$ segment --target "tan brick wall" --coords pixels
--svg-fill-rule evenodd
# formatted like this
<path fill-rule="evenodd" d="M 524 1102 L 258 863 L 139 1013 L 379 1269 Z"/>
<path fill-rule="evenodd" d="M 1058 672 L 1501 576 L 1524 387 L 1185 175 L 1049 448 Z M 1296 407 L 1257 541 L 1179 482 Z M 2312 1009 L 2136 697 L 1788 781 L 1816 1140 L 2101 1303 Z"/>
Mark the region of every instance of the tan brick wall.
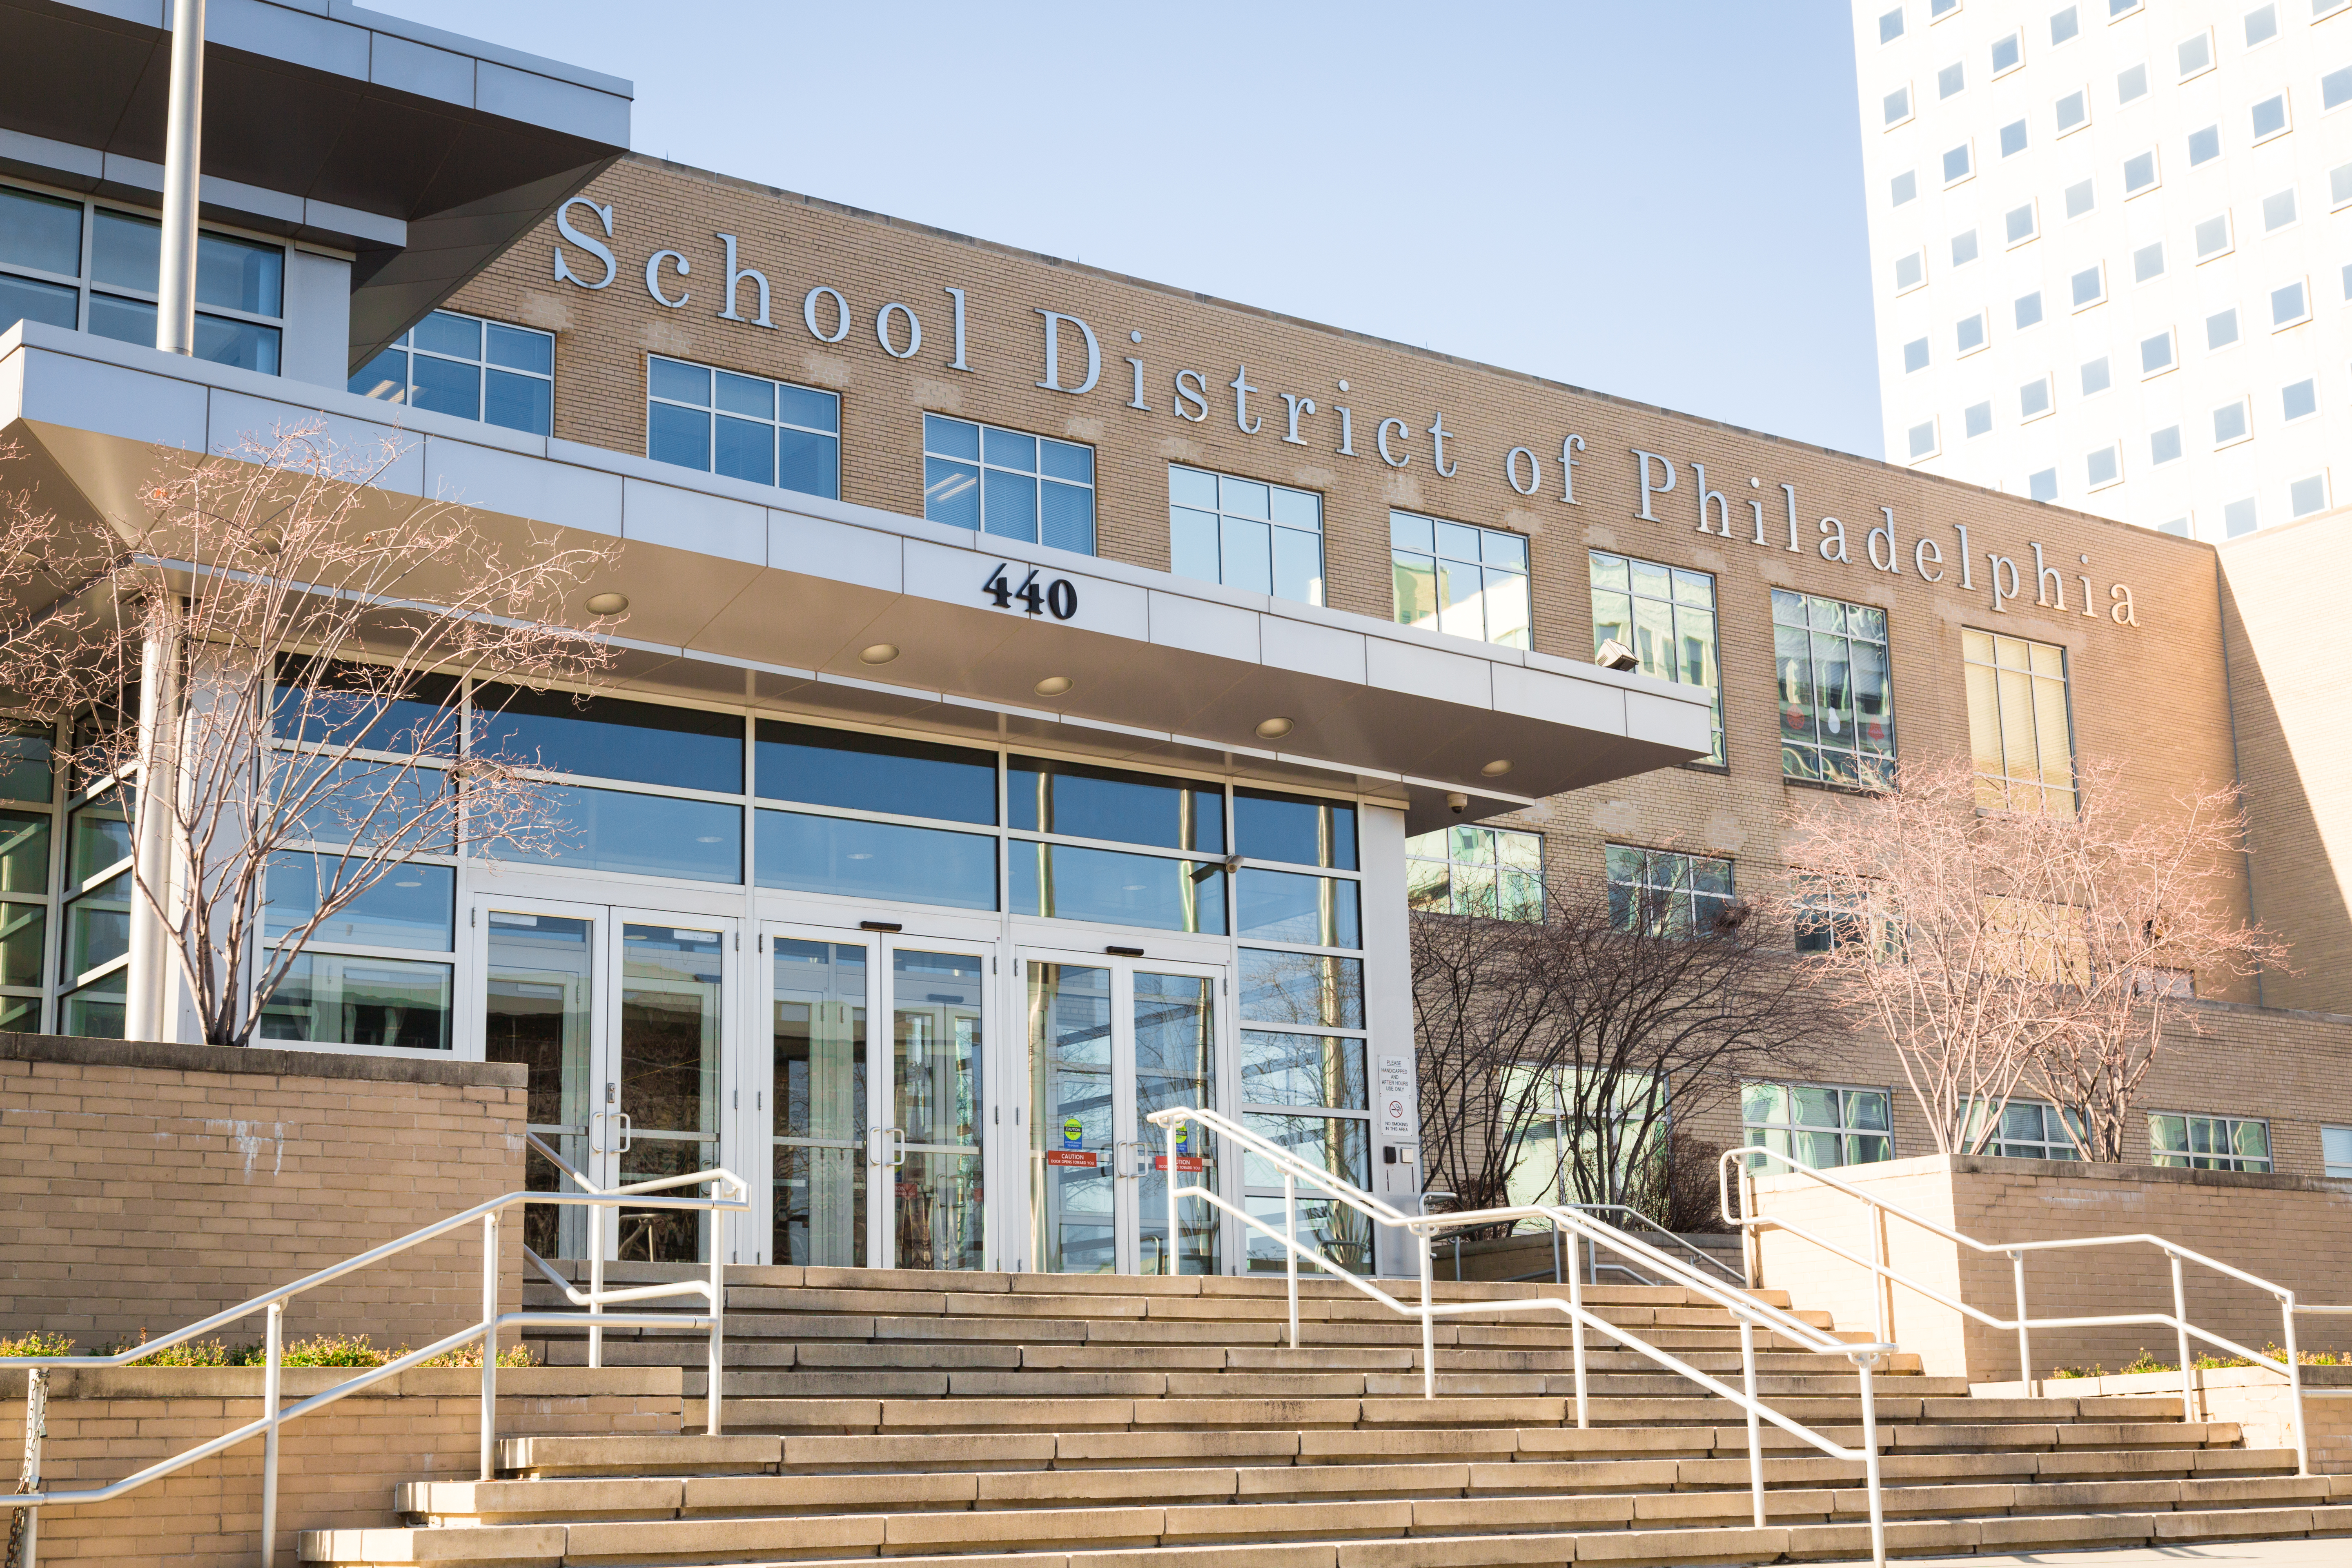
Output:
<path fill-rule="evenodd" d="M 1848 1170 L 1839 1174 L 1870 1194 L 1987 1245 L 2148 1233 L 2294 1291 L 2302 1302 L 2352 1304 L 2352 1185 L 2281 1176 L 1934 1156 Z M 2170 1268 L 2155 1247 L 2134 1245 L 2025 1255 L 2030 1318 L 2127 1316 L 2172 1310 Z M 1901 1287 L 1893 1291 L 1891 1337 L 1923 1358 L 1927 1373 L 2006 1382 L 2019 1377 L 2015 1332 L 1990 1328 Z M 1919 1226 L 1890 1218 L 1886 1240 L 1891 1266 L 1938 1292 L 2001 1320 L 2015 1317 L 2013 1270 L 2008 1257 L 1957 1247 Z M 1842 1328 L 1874 1329 L 1876 1321 L 1867 1272 L 1786 1231 L 1763 1232 L 1761 1284 L 1789 1290 L 1797 1306 L 1832 1310 Z M 2270 1294 L 2192 1264 L 2183 1275 L 2189 1321 L 2256 1351 L 2285 1338 L 2280 1305 Z M 1759 1211 L 1867 1258 L 1870 1225 L 1862 1204 L 1794 1175 L 1759 1178 Z M 2124 1366 L 2143 1348 L 2177 1365 L 2173 1331 L 2162 1324 L 2038 1330 L 2032 1336 L 2032 1372 L 2045 1377 L 2053 1367 Z M 2352 1321 L 2305 1316 L 2296 1328 L 2302 1349 L 2352 1349 Z"/>
<path fill-rule="evenodd" d="M 1589 547 L 1711 571 L 1718 580 L 1728 768 L 1674 768 L 1540 803 L 1505 822 L 1544 831 L 1554 867 L 1597 874 L 1605 840 L 1730 854 L 1745 887 L 1773 873 L 1791 812 L 1839 812 L 1841 797 L 1781 781 L 1769 589 L 1776 584 L 1886 607 L 1891 618 L 1897 743 L 1912 760 L 1960 752 L 1968 742 L 1960 628 L 1992 627 L 2068 649 L 2077 751 L 2127 759 L 2129 787 L 2153 811 L 2186 787 L 2234 776 L 2211 547 L 1863 459 L 634 156 L 600 176 L 587 194 L 614 210 L 614 280 L 601 291 L 554 282 L 552 224 L 518 246 L 456 296 L 455 307 L 556 331 L 555 433 L 562 438 L 642 454 L 646 353 L 652 351 L 836 390 L 843 397 L 843 499 L 915 516 L 922 513 L 921 415 L 928 409 L 1082 441 L 1096 447 L 1101 553 L 1150 569 L 1168 565 L 1167 462 L 1175 459 L 1322 493 L 1330 605 L 1386 620 L 1393 609 L 1386 531 L 1391 505 L 1528 536 L 1534 574 L 1534 646 L 1579 661 L 1591 654 Z M 1101 345 L 1101 383 L 1082 397 L 1045 390 L 1042 307 L 1086 318 Z M 724 232 L 771 283 L 772 330 L 720 319 Z M 801 319 L 803 296 L 822 285 L 847 299 L 854 326 L 839 344 L 818 343 Z M 924 345 L 912 360 L 891 358 L 874 338 L 877 312 L 895 300 L 921 314 Z M 662 247 L 690 258 L 687 305 L 664 310 L 645 289 L 645 264 Z M 1638 519 L 1635 448 L 1672 458 L 1678 488 Z M 1730 501 L 1734 537 L 1698 533 L 1693 462 Z M 1989 551 L 2021 563 L 2025 593 L 1997 614 L 1987 585 Z M 1504 478 L 1506 452 L 1520 445 L 1543 461 L 1542 488 L 1523 497 Z M 1900 571 L 1874 570 L 1866 551 L 1883 507 L 1894 510 Z M 2034 605 L 2032 542 L 2063 574 L 2064 610 Z M 1176 416 L 1173 374 L 1195 370 L 1209 392 L 1204 420 Z M 1391 468 L 1374 453 L 1380 421 L 1405 420 L 1412 462 Z M 950 288 L 966 292 L 968 374 L 953 370 Z M 1244 365 L 1263 428 L 1239 429 L 1231 383 Z M 1560 500 L 1561 441 L 1583 439 L 1574 506 Z M 1296 447 L 1286 443 L 1284 393 L 1315 398 Z M 1912 548 L 1923 537 L 1942 550 L 1943 581 L 1923 582 Z M 1443 412 L 1453 478 L 1435 475 L 1428 425 Z M 1823 559 L 1822 518 L 1843 522 L 1850 561 Z M 1788 551 L 1781 485 L 1796 487 L 1801 549 Z M 1340 456 L 1335 404 L 1351 408 L 1354 456 Z M 2137 626 L 2116 624 L 2117 584 L 2129 585 Z M 1134 408 L 1129 355 L 1144 361 L 1142 409 Z M 1762 501 L 1766 544 L 1754 544 L 1750 498 Z M 593 279 L 603 268 L 573 247 L 570 263 Z M 2209 980 L 2214 993 L 2251 1001 L 2252 991 Z M 1974 552 L 1962 583 L 1960 527 Z M 2243 889 L 2236 857 L 2221 869 Z"/>
<path fill-rule="evenodd" d="M 84 1348 L 177 1328 L 521 1186 L 524 1108 L 520 1068 L 257 1048 L 233 1049 L 0 1034 L 0 1332 L 38 1328 L 71 1334 Z M 299 1296 L 287 1309 L 286 1333 L 367 1332 L 380 1344 L 425 1344 L 481 1316 L 480 1231 L 474 1226 Z M 501 1310 L 519 1302 L 521 1226 L 502 1226 Z M 230 1344 L 259 1341 L 265 1326 L 258 1314 L 219 1335 Z"/>
<path fill-rule="evenodd" d="M 2347 724 L 2341 635 L 2326 630 L 2341 618 L 2340 582 L 2352 560 L 2352 511 L 2341 510 L 2232 541 L 2221 550 L 2221 603 L 2239 763 L 2252 825 L 2252 878 L 2254 910 L 2263 923 L 2293 938 L 2292 971 L 2264 975 L 2260 999 L 2271 1005 L 2352 1011 L 2352 724 Z"/>
<path fill-rule="evenodd" d="M 436 1369 L 410 1372 L 282 1428 L 277 1561 L 291 1562 L 298 1531 L 382 1527 L 394 1524 L 393 1489 L 404 1481 L 471 1479 L 478 1474 L 479 1372 Z M 260 1369 L 128 1369 L 53 1374 L 43 1476 L 52 1486 L 84 1489 L 108 1484 L 260 1415 Z M 45 1510 L 38 1534 L 39 1561 L 203 1568 L 247 1568 L 259 1558 L 262 1445 L 258 1437 L 108 1503 Z M 674 1434 L 681 1430 L 680 1374 L 677 1369 L 533 1369 L 501 1371 L 497 1428 L 499 1436 Z M 0 1373 L 0 1432 L 13 1455 L 24 1425 L 24 1374 Z M 289 1404 L 352 1375 L 350 1369 L 296 1369 L 284 1372 L 283 1398 Z"/>

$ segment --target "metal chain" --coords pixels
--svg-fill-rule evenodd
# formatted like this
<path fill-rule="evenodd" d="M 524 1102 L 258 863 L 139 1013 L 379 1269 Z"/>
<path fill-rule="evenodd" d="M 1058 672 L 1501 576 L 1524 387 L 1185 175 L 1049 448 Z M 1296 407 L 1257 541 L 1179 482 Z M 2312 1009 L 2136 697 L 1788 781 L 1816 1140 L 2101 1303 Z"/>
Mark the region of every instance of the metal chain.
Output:
<path fill-rule="evenodd" d="M 38 1490 L 42 1443 L 46 1434 L 47 1373 L 44 1369 L 31 1368 L 27 1370 L 26 1437 L 18 1483 L 15 1489 L 19 1495 Z M 4 1568 L 25 1568 L 26 1536 L 32 1524 L 35 1510 L 16 1507 L 11 1512 Z"/>

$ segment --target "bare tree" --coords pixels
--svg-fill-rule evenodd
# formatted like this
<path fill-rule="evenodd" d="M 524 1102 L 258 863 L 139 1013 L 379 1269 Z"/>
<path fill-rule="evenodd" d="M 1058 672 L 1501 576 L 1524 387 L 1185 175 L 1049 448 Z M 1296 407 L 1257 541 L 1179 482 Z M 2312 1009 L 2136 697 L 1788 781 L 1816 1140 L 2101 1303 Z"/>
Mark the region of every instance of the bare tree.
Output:
<path fill-rule="evenodd" d="M 2182 1018 L 2193 973 L 2242 973 L 2277 952 L 2267 937 L 2234 920 L 2219 868 L 2243 827 L 2231 792 L 2197 792 L 2155 820 L 2131 818 L 2115 764 L 2083 763 L 2070 812 L 1980 811 L 1974 763 L 1965 758 L 1914 762 L 1876 793 L 1791 817 L 1790 879 L 1764 901 L 1774 915 L 1792 921 L 1813 974 L 1852 994 L 1895 1047 L 1940 1152 L 1979 1153 L 1997 1136 L 2004 1107 L 2023 1088 L 2043 1092 L 2075 1119 L 2070 1129 L 2086 1158 L 2121 1160 L 2128 1107 L 2168 1025 Z"/>
<path fill-rule="evenodd" d="M 313 934 L 415 854 L 548 853 L 555 843 L 532 761 L 466 743 L 467 677 L 496 677 L 505 687 L 590 682 L 612 657 L 600 636 L 565 621 L 585 580 L 610 562 L 610 551 L 561 548 L 551 535 L 501 542 L 458 507 L 390 494 L 375 485 L 402 454 L 395 444 L 347 452 L 306 427 L 249 437 L 224 456 L 163 455 L 140 497 L 143 518 L 69 528 L 25 492 L 0 500 L 0 690 L 16 711 L 76 727 L 60 762 L 93 796 L 112 795 L 129 822 L 131 896 L 160 924 L 164 963 L 183 975 L 206 1042 L 243 1046 Z M 318 845 L 309 877 L 297 850 Z"/>
<path fill-rule="evenodd" d="M 2044 905 L 2064 910 L 2067 952 L 2057 988 L 2062 1026 L 2050 1035 L 2032 1062 L 2030 1080 L 2056 1104 L 2074 1113 L 2068 1132 L 2085 1160 L 2121 1163 L 2135 1143 L 2133 1110 L 2142 1083 L 2171 1033 L 2199 1028 L 2196 985 L 2228 982 L 2286 962 L 2284 945 L 2239 915 L 2225 867 L 2241 853 L 2247 827 L 2235 788 L 2199 788 L 2174 797 L 2164 814 L 2142 820 L 2126 809 L 2121 765 L 2101 760 L 2083 766 L 2078 812 L 2032 837 L 2040 856 L 2025 871 Z"/>
<path fill-rule="evenodd" d="M 1631 890 L 1593 879 L 1553 877 L 1540 922 L 1417 913 L 1412 937 L 1423 1142 L 1428 1177 L 1472 1208 L 1508 1203 L 1514 1177 L 1550 1192 L 1555 1169 L 1524 1170 L 1528 1135 L 1557 1120 L 1560 1136 L 1554 1153 L 1577 1203 L 1626 1202 L 1659 1216 L 1667 1203 L 1669 1121 L 1694 1121 L 1738 1092 L 1742 1079 L 1803 1075 L 1816 1044 L 1842 1026 L 1836 1000 L 1808 984 L 1744 905 L 1675 887 Z"/>

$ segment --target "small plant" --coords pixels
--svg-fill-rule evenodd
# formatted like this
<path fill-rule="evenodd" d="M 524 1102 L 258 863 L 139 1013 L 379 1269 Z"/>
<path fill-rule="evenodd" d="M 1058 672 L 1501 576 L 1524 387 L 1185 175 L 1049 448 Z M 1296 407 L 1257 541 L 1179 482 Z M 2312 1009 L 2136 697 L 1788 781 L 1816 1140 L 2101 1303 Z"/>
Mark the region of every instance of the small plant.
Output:
<path fill-rule="evenodd" d="M 282 1366 L 327 1366 L 370 1368 L 383 1365 L 398 1353 L 374 1347 L 366 1334 L 352 1335 L 323 1333 L 285 1344 L 280 1354 Z M 266 1359 L 257 1353 L 256 1363 Z"/>
<path fill-rule="evenodd" d="M 2095 1364 L 2089 1368 L 2054 1367 L 2049 1376 L 2054 1380 L 2094 1378 L 2106 1376 L 2103 1365 Z"/>
<path fill-rule="evenodd" d="M 228 1349 L 218 1340 L 185 1342 L 159 1349 L 129 1363 L 140 1367 L 194 1367 L 237 1365 L 238 1352 Z M 104 1346 L 99 1353 L 110 1356 L 138 1348 L 147 1343 L 147 1332 L 142 1327 L 136 1341 L 120 1341 Z"/>
<path fill-rule="evenodd" d="M 16 1357 L 61 1357 L 72 1354 L 75 1342 L 67 1336 L 35 1330 L 18 1337 L 0 1337 L 0 1358 Z"/>
<path fill-rule="evenodd" d="M 479 1341 L 429 1359 L 419 1364 L 425 1367 L 481 1368 L 482 1355 Z M 497 1364 L 502 1368 L 528 1367 L 534 1364 L 529 1347 L 518 1344 L 499 1351 Z"/>

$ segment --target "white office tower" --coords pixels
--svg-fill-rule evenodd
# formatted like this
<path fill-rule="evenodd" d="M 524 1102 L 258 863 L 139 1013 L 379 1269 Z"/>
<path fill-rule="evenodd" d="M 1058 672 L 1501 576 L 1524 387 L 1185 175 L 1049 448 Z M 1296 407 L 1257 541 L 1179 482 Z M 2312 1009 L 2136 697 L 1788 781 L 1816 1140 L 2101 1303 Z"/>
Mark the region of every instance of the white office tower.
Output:
<path fill-rule="evenodd" d="M 2330 509 L 2352 473 L 2352 0 L 1854 0 L 1858 73 L 1886 447 L 1891 460 L 2169 531 L 2218 541 Z"/>

